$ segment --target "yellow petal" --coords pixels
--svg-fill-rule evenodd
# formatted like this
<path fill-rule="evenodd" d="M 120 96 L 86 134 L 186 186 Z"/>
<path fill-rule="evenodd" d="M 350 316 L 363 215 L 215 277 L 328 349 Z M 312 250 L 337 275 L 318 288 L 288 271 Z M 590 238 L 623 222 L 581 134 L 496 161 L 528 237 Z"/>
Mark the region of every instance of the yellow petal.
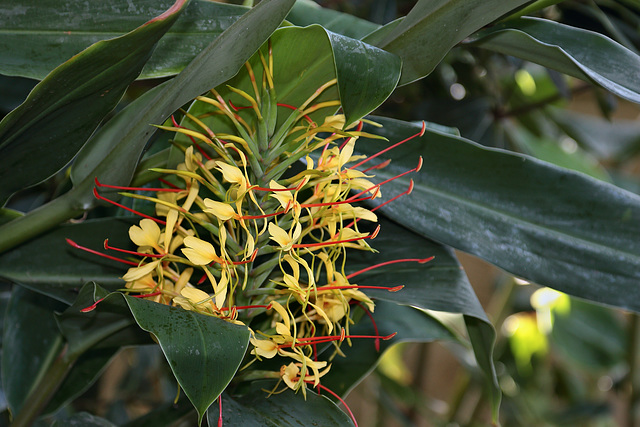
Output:
<path fill-rule="evenodd" d="M 155 221 L 145 218 L 140 221 L 140 226 L 133 225 L 129 230 L 129 235 L 132 242 L 141 247 L 148 246 L 156 248 L 158 247 L 158 242 L 161 232 L 159 227 Z"/>
<path fill-rule="evenodd" d="M 130 268 L 126 274 L 122 278 L 127 282 L 131 282 L 140 279 L 145 276 L 149 274 L 159 265 L 160 261 L 158 260 L 136 267 Z"/>
<path fill-rule="evenodd" d="M 274 223 L 269 223 L 269 227 L 268 230 L 270 235 L 271 235 L 270 239 L 273 240 L 280 245 L 283 250 L 287 251 L 291 249 L 293 242 L 291 238 L 287 232 L 283 229 L 278 226 Z"/>
<path fill-rule="evenodd" d="M 231 205 L 222 202 L 214 201 L 210 199 L 205 199 L 204 202 L 206 209 L 204 209 L 204 212 L 212 214 L 222 221 L 226 221 L 232 218 L 238 217 L 238 216 Z"/>
<path fill-rule="evenodd" d="M 223 261 L 218 257 L 212 244 L 193 236 L 188 236 L 184 238 L 183 244 L 188 248 L 183 248 L 182 252 L 189 260 L 191 262 L 196 265 L 206 265 L 214 261 L 219 262 Z"/>

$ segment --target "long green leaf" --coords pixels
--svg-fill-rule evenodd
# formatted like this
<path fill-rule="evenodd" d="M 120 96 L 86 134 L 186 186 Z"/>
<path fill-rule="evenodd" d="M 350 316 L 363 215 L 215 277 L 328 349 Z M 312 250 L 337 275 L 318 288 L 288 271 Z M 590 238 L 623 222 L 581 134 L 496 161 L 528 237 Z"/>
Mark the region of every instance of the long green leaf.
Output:
<path fill-rule="evenodd" d="M 364 38 L 363 41 L 376 40 L 375 45 L 399 56 L 403 62 L 403 69 L 400 81 L 401 85 L 407 84 L 426 76 L 430 73 L 452 47 L 482 27 L 494 21 L 503 15 L 529 2 L 531 0 L 488 0 L 473 2 L 465 0 L 420 0 L 406 17 L 400 22 L 395 21 L 387 25 L 393 28 L 390 31 L 384 27 Z M 385 37 L 380 38 L 377 32 L 383 32 Z"/>
<path fill-rule="evenodd" d="M 121 218 L 107 218 L 74 224 L 65 224 L 22 245 L 0 256 L 0 277 L 17 283 L 71 305 L 77 297 L 79 289 L 87 282 L 94 281 L 111 290 L 124 286 L 124 281 L 120 277 L 128 270 L 125 264 L 100 257 L 72 247 L 66 243 L 65 239 L 70 239 L 80 245 L 104 253 L 108 252 L 102 249 L 104 240 L 108 238 L 112 246 L 135 250 L 128 238 L 128 230 L 134 220 Z"/>
<path fill-rule="evenodd" d="M 43 295 L 38 294 L 21 287 L 16 287 L 13 291 L 5 318 L 3 336 L 2 369 L 2 387 L 11 411 L 14 416 L 28 403 L 27 398 L 34 387 L 63 347 L 63 339 L 54 321 L 54 311 L 63 309 L 64 305 Z"/>
<path fill-rule="evenodd" d="M 3 53 L 3 60 L 0 64 L 0 74 L 27 77 L 40 80 L 61 63 L 93 44 L 103 40 L 117 37 L 143 24 L 152 17 L 160 14 L 172 5 L 173 0 L 138 0 L 134 3 L 124 0 L 114 0 L 107 2 L 89 2 L 78 0 L 40 0 L 36 3 L 28 0 L 17 0 L 0 4 L 0 49 Z M 174 25 L 158 43 L 157 48 L 138 78 L 164 77 L 179 73 L 203 48 L 247 11 L 245 7 L 202 0 L 192 0 Z"/>
<path fill-rule="evenodd" d="M 356 39 L 361 39 L 372 32 L 380 28 L 380 25 L 357 17 L 353 15 L 322 7 L 313 0 L 297 0 L 294 6 L 286 19 L 295 25 L 302 27 L 317 24 L 332 32 Z"/>
<path fill-rule="evenodd" d="M 527 17 L 509 21 L 479 33 L 473 37 L 472 42 L 477 46 L 531 61 L 581 79 L 593 82 L 621 97 L 640 104 L 640 82 L 638 78 L 640 71 L 640 56 L 609 38 L 601 34 L 543 19 Z"/>
<path fill-rule="evenodd" d="M 387 153 L 394 160 L 388 168 L 376 172 L 380 179 L 388 178 L 415 166 L 419 154 L 425 160 L 421 172 L 412 176 L 416 184 L 412 195 L 384 208 L 387 215 L 401 219 L 405 226 L 430 238 L 478 256 L 520 277 L 579 297 L 640 312 L 640 293 L 637 283 L 640 276 L 640 242 L 636 237 L 640 232 L 640 197 L 582 174 L 557 167 L 529 157 L 495 149 L 488 149 L 463 139 L 428 130 L 425 135 Z M 385 126 L 382 133 L 394 142 L 420 131 L 420 125 L 386 119 L 380 119 Z M 397 194 L 406 188 L 408 176 L 385 185 L 388 193 Z M 384 147 L 384 143 L 371 140 L 358 148 L 369 155 Z"/>
<path fill-rule="evenodd" d="M 60 170 L 70 161 L 103 119 L 105 115 L 115 107 L 129 84 L 135 79 L 150 56 L 155 44 L 173 24 L 188 0 L 178 0 L 168 11 L 126 35 L 111 40 L 99 42 L 59 66 L 34 88 L 25 102 L 5 117 L 0 124 L 0 182 L 4 182 L 0 189 L 0 206 L 16 191 L 38 183 Z"/>
<path fill-rule="evenodd" d="M 261 3 L 241 17 L 206 48 L 175 78 L 154 90 L 152 94 L 139 102 L 135 102 L 122 112 L 127 119 L 118 120 L 108 132 L 102 132 L 87 143 L 81 154 L 91 159 L 88 163 L 77 166 L 85 168 L 84 179 L 75 183 L 71 191 L 36 210 L 26 215 L 0 227 L 0 253 L 78 214 L 95 203 L 92 193 L 94 177 L 114 185 L 127 185 L 130 181 L 140 155 L 149 137 L 156 130 L 150 125 L 161 123 L 174 111 L 198 95 L 230 79 L 282 22 L 294 0 L 272 0 Z M 105 153 L 104 157 L 89 155 L 94 150 Z M 247 33 L 247 27 L 253 30 Z"/>
<path fill-rule="evenodd" d="M 249 330 L 245 327 L 229 323 L 217 318 L 132 297 L 124 297 L 138 325 L 155 336 L 179 384 L 198 412 L 200 422 L 209 407 L 219 396 L 234 376 L 242 361 L 249 342 Z"/>
<path fill-rule="evenodd" d="M 305 400 L 302 394 L 287 390 L 282 393 L 269 396 L 264 390 L 272 389 L 274 384 L 270 382 L 263 384 L 256 382 L 247 393 L 240 397 L 222 396 L 222 415 L 223 425 L 281 427 L 314 426 L 353 426 L 352 420 L 326 397 L 307 391 Z M 208 412 L 209 426 L 218 426 L 219 411 L 216 404 Z"/>

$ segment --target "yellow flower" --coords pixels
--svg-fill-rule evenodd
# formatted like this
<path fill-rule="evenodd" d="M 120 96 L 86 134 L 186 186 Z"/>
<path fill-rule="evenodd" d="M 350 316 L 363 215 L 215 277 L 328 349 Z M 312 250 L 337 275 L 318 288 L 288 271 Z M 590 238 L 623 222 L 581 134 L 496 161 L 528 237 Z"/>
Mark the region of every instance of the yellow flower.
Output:
<path fill-rule="evenodd" d="M 206 207 L 203 211 L 214 215 L 221 221 L 226 221 L 230 219 L 240 219 L 240 217 L 235 211 L 232 206 L 226 203 L 215 201 L 207 198 L 203 201 Z"/>
<path fill-rule="evenodd" d="M 122 278 L 127 282 L 132 282 L 140 279 L 149 274 L 156 269 L 156 267 L 160 264 L 160 260 L 156 260 L 140 266 L 130 268 L 126 274 Z"/>
<path fill-rule="evenodd" d="M 129 230 L 129 236 L 133 243 L 140 247 L 139 252 L 149 251 L 150 247 L 161 253 L 165 251 L 159 246 L 159 242 L 161 234 L 161 230 L 155 221 L 145 218 L 140 221 L 140 226 L 133 225 Z"/>
<path fill-rule="evenodd" d="M 291 250 L 293 245 L 300 237 L 302 229 L 300 223 L 296 223 L 294 228 L 288 233 L 283 229 L 278 226 L 274 223 L 269 223 L 269 227 L 268 230 L 270 235 L 270 239 L 278 243 L 283 251 L 287 251 Z"/>
<path fill-rule="evenodd" d="M 182 249 L 182 252 L 193 264 L 202 266 L 210 264 L 212 261 L 223 265 L 225 261 L 218 256 L 212 244 L 193 236 L 188 236 L 184 238 L 183 242 L 186 247 Z"/>

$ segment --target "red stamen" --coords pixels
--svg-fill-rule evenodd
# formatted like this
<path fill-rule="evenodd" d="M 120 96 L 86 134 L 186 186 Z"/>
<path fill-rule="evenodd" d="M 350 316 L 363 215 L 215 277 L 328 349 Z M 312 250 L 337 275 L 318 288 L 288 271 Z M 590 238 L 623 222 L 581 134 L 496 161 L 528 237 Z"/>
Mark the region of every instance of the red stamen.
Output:
<path fill-rule="evenodd" d="M 301 204 L 300 206 L 303 208 L 308 208 L 328 206 L 332 206 L 351 203 L 354 203 L 367 200 L 371 200 L 378 193 L 374 193 L 373 196 L 369 196 L 357 199 L 351 200 L 346 200 L 334 202 L 313 203 L 311 204 Z"/>
<path fill-rule="evenodd" d="M 176 189 L 180 189 L 179 187 L 174 184 L 171 183 L 163 178 L 158 178 L 158 180 L 166 185 Z"/>
<path fill-rule="evenodd" d="M 144 218 L 150 219 L 162 225 L 166 225 L 166 222 L 157 218 L 144 214 L 138 211 L 132 209 L 121 204 L 106 198 L 99 195 L 97 189 L 94 187 L 93 193 L 96 198 L 100 200 L 104 201 L 133 213 Z"/>
<path fill-rule="evenodd" d="M 87 307 L 80 310 L 80 312 L 86 313 L 94 310 L 97 306 L 97 304 L 104 300 L 104 298 L 101 298 L 98 300 L 93 304 Z"/>
<path fill-rule="evenodd" d="M 218 423 L 218 427 L 223 427 L 222 410 L 222 397 L 221 394 L 218 398 L 219 408 L 219 414 Z"/>
<path fill-rule="evenodd" d="M 391 159 L 387 159 L 387 160 L 377 165 L 372 166 L 362 171 L 362 173 L 366 173 L 372 170 L 385 168 L 387 166 L 391 163 Z"/>
<path fill-rule="evenodd" d="M 298 110 L 298 108 L 290 105 L 281 103 L 277 103 L 277 106 L 282 107 L 288 108 L 292 110 Z M 314 123 L 307 114 L 303 116 L 310 124 L 314 124 Z"/>
<path fill-rule="evenodd" d="M 436 257 L 432 256 L 424 259 L 400 259 L 383 262 L 363 269 L 350 274 L 346 276 L 347 281 L 348 280 L 358 275 L 377 268 L 397 263 L 406 262 L 416 262 L 420 264 L 426 263 L 434 259 Z"/>
<path fill-rule="evenodd" d="M 137 267 L 138 263 L 111 256 L 89 248 L 80 245 L 68 238 L 66 238 L 66 242 L 73 247 L 102 257 Z"/>
<path fill-rule="evenodd" d="M 426 125 L 424 121 L 422 123 L 422 127 L 421 131 L 391 146 L 384 149 L 373 155 L 368 157 L 355 165 L 349 167 L 351 170 L 361 165 L 398 146 L 403 144 L 408 141 L 416 137 L 420 136 L 420 137 L 424 135 L 426 129 Z"/>
<path fill-rule="evenodd" d="M 192 143 L 196 148 L 207 160 L 211 160 L 211 157 L 208 155 L 191 135 L 186 135 L 191 139 Z M 173 115 L 171 117 L 172 122 L 175 128 L 176 127 L 182 129 L 189 129 L 185 127 L 178 124 L 175 119 Z M 208 133 L 210 137 L 215 138 L 215 136 L 210 130 Z"/>
<path fill-rule="evenodd" d="M 371 289 L 386 290 L 390 292 L 397 292 L 403 289 L 404 285 L 395 286 L 393 287 L 388 287 L 365 285 L 345 285 L 337 286 L 327 285 L 329 286 L 324 286 L 317 288 L 317 291 L 331 290 L 352 289 Z M 350 278 L 348 275 L 346 279 Z M 375 268 L 374 266 L 369 268 Z"/>
<path fill-rule="evenodd" d="M 108 243 L 108 239 L 105 239 L 104 244 L 104 248 L 108 250 L 112 250 L 127 254 L 146 257 L 157 258 L 161 258 L 165 256 L 167 254 L 150 254 L 133 251 L 123 249 L 111 246 Z"/>
<path fill-rule="evenodd" d="M 314 344 L 312 343 L 318 344 L 337 341 L 341 342 L 345 339 L 377 339 L 388 340 L 394 337 L 397 333 L 393 333 L 389 335 L 385 336 L 375 335 L 346 335 L 343 328 L 341 331 L 341 335 L 311 337 L 296 338 L 296 343 L 285 343 L 277 346 L 280 348 L 286 348 L 304 346 Z"/>
<path fill-rule="evenodd" d="M 143 298 L 152 297 L 160 295 L 162 295 L 162 292 L 158 291 L 159 292 L 156 292 L 144 294 L 130 295 L 131 296 L 135 298 Z"/>
<path fill-rule="evenodd" d="M 395 176 L 384 181 L 358 193 L 346 200 L 351 200 L 356 198 L 360 196 L 365 193 L 372 191 L 374 188 L 378 188 L 385 184 L 408 174 L 411 173 L 420 171 L 423 164 L 422 155 L 419 158 L 418 166 L 412 169 Z M 411 185 L 411 190 L 413 187 Z"/>
<path fill-rule="evenodd" d="M 257 308 L 264 308 L 268 310 L 271 309 L 272 305 L 268 304 L 269 305 L 257 305 L 239 306 L 235 306 L 232 308 L 239 310 Z M 231 310 L 227 307 L 222 307 L 224 308 L 220 308 L 220 311 L 226 311 Z"/>
<path fill-rule="evenodd" d="M 370 240 L 375 239 L 380 229 L 380 224 L 371 235 L 356 238 L 334 241 L 329 241 L 313 243 L 305 244 L 293 244 L 291 248 L 305 248 L 325 246 L 353 242 L 361 240 L 370 239 Z"/>
<path fill-rule="evenodd" d="M 338 395 L 334 392 L 328 388 L 320 384 L 317 384 L 317 387 L 327 392 L 333 396 L 337 399 L 343 404 L 347 411 L 355 426 L 356 427 L 358 427 L 357 421 L 355 417 L 350 409 L 344 400 Z M 306 380 L 303 382 L 310 384 L 315 384 L 315 381 Z"/>
<path fill-rule="evenodd" d="M 96 187 L 102 187 L 122 190 L 137 191 L 173 192 L 180 192 L 185 190 L 176 188 L 148 188 L 136 187 L 118 186 L 100 183 L 97 177 L 95 177 L 94 180 Z"/>
<path fill-rule="evenodd" d="M 371 321 L 376 335 L 379 335 L 379 331 L 377 325 L 377 324 L 371 312 L 358 301 L 355 301 L 355 305 L 356 303 L 360 308 L 364 310 L 365 314 L 369 317 Z M 380 339 L 376 339 L 374 343 L 376 351 L 377 352 L 381 351 L 380 350 Z"/>
<path fill-rule="evenodd" d="M 257 256 L 258 251 L 257 247 L 252 254 L 251 258 L 249 260 L 234 262 L 230 262 L 234 265 L 241 265 L 250 263 L 254 261 Z"/>

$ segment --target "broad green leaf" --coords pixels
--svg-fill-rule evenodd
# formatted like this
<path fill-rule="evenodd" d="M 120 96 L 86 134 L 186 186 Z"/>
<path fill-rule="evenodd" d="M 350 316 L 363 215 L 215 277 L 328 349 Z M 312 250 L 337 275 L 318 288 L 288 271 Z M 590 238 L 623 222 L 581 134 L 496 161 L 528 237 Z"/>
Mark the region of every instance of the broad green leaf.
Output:
<path fill-rule="evenodd" d="M 230 79 L 281 23 L 295 0 L 271 0 L 260 4 L 241 17 L 200 53 L 178 76 L 153 90 L 153 94 L 128 106 L 122 113 L 127 119 L 120 119 L 109 132 L 101 133 L 88 141 L 80 154 L 94 159 L 85 168 L 84 179 L 74 183 L 74 189 L 36 210 L 0 228 L 0 253 L 78 214 L 95 203 L 92 193 L 94 176 L 103 182 L 115 185 L 127 185 L 130 181 L 141 153 L 149 137 L 156 130 L 150 125 L 162 123 L 173 112 L 196 96 Z M 94 149 L 106 154 L 103 158 L 89 155 Z M 252 28 L 248 34 L 246 28 Z"/>
<path fill-rule="evenodd" d="M 440 245 L 387 220 L 380 218 L 381 232 L 371 244 L 381 252 L 377 254 L 361 251 L 349 254 L 348 265 L 350 271 L 357 271 L 368 266 L 393 260 L 412 258 L 424 259 L 434 255 L 435 259 L 425 264 L 410 262 L 387 265 L 370 270 L 354 277 L 355 283 L 363 285 L 386 286 L 404 285 L 403 289 L 397 292 L 370 289 L 365 292 L 378 300 L 443 312 L 462 314 L 478 365 L 484 374 L 495 417 L 500 401 L 500 391 L 497 381 L 492 358 L 495 332 L 476 296 L 460 264 L 451 249 Z M 390 206 L 409 204 L 409 198 L 416 197 L 415 192 L 396 200 Z M 366 142 L 360 141 L 356 146 L 359 151 Z M 412 221 L 403 218 L 402 222 L 408 226 Z M 389 190 L 383 187 L 382 194 Z"/>
<path fill-rule="evenodd" d="M 640 122 L 633 120 L 617 120 L 610 121 L 596 116 L 586 115 L 559 109 L 552 109 L 550 113 L 551 118 L 565 132 L 582 146 L 589 150 L 600 158 L 624 161 L 640 150 Z"/>
<path fill-rule="evenodd" d="M 188 0 L 177 0 L 170 10 L 128 34 L 111 40 L 99 42 L 59 66 L 34 88 L 24 103 L 5 117 L 0 123 L 0 179 L 4 184 L 0 189 L 0 206 L 16 191 L 37 184 L 63 168 L 73 157 L 109 111 L 115 107 L 129 84 L 137 77 L 150 55 L 156 43 L 173 24 Z"/>
<path fill-rule="evenodd" d="M 180 386 L 198 412 L 200 421 L 209 407 L 219 396 L 234 376 L 242 361 L 249 342 L 249 331 L 246 327 L 235 325 L 217 318 L 132 297 L 124 297 L 138 325 L 155 336 Z"/>
<path fill-rule="evenodd" d="M 353 421 L 325 396 L 320 396 L 313 392 L 308 390 L 305 399 L 301 392 L 296 393 L 288 389 L 282 393 L 270 395 L 263 390 L 271 390 L 275 384 L 271 382 L 262 383 L 257 381 L 246 394 L 240 397 L 230 397 L 224 393 L 222 397 L 222 415 L 223 425 L 246 426 L 282 427 L 313 426 L 353 426 Z M 217 426 L 219 415 L 218 405 L 213 405 L 209 410 L 207 415 L 209 426 Z"/>
<path fill-rule="evenodd" d="M 132 250 L 136 249 L 128 239 L 128 229 L 137 220 L 120 218 L 107 218 L 98 220 L 91 220 L 75 224 L 62 225 L 0 256 L 0 277 L 10 281 L 17 282 L 33 290 L 70 304 L 77 298 L 79 289 L 87 282 L 94 281 L 111 290 L 124 286 L 124 281 L 120 278 L 128 269 L 127 265 L 92 254 L 68 245 L 65 239 L 70 239 L 80 245 L 99 252 L 119 257 L 119 254 L 103 249 L 103 241 L 108 238 L 111 246 Z"/>
<path fill-rule="evenodd" d="M 599 85 L 615 94 L 632 102 L 640 103 L 640 82 L 637 77 L 640 67 L 640 56 L 607 37 L 601 34 L 543 19 L 527 17 L 509 21 L 478 33 L 471 40 L 475 46 L 518 57 Z"/>
<path fill-rule="evenodd" d="M 478 256 L 520 277 L 579 297 L 640 312 L 640 295 L 637 284 L 640 273 L 640 242 L 636 237 L 640 231 L 640 197 L 582 174 L 557 167 L 526 156 L 480 146 L 464 139 L 427 130 L 424 135 L 385 154 L 394 160 L 389 167 L 375 172 L 379 179 L 385 179 L 415 167 L 418 154 L 425 160 L 421 172 L 391 182 L 383 187 L 390 196 L 405 191 L 410 176 L 416 183 L 413 194 L 383 208 L 386 215 L 401 219 L 405 226 L 427 237 Z M 386 119 L 378 119 L 386 126 L 379 132 L 396 142 L 420 131 L 420 125 Z M 357 148 L 366 154 L 373 154 L 388 144 L 370 140 L 359 144 Z"/>
<path fill-rule="evenodd" d="M 115 0 L 107 2 L 88 2 L 76 0 L 39 0 L 37 4 L 27 0 L 16 0 L 0 5 L 0 47 L 4 60 L 0 65 L 0 74 L 27 77 L 40 80 L 60 64 L 96 42 L 117 37 L 132 30 L 171 7 L 173 0 L 138 0 L 134 3 L 124 0 Z M 249 9 L 244 7 L 202 0 L 192 0 L 174 25 L 158 43 L 157 48 L 138 78 L 164 77 L 178 73 L 205 47 Z"/>
<path fill-rule="evenodd" d="M 357 17 L 353 15 L 322 7 L 313 0 L 297 0 L 286 19 L 294 25 L 302 27 L 314 24 L 319 24 L 326 29 L 332 32 L 356 39 L 361 39 L 372 32 L 380 28 L 380 25 Z"/>
<path fill-rule="evenodd" d="M 4 323 L 2 361 L 2 387 L 11 411 L 14 416 L 26 405 L 31 404 L 27 399 L 53 361 L 59 354 L 63 347 L 63 339 L 57 328 L 54 318 L 54 311 L 64 309 L 64 304 L 16 285 L 13 291 L 7 311 Z"/>
<path fill-rule="evenodd" d="M 338 355 L 333 359 L 329 373 L 322 378 L 322 384 L 341 396 L 345 396 L 366 376 L 376 367 L 382 354 L 391 346 L 404 341 L 427 342 L 438 340 L 444 340 L 451 341 L 456 339 L 454 335 L 437 320 L 425 313 L 410 307 L 379 300 L 376 303 L 373 315 L 379 334 L 385 336 L 396 333 L 392 339 L 379 341 L 381 351 L 376 351 L 375 340 L 371 339 L 353 339 L 350 346 L 345 343 L 340 347 L 346 358 Z M 370 319 L 363 315 L 357 324 L 349 328 L 349 335 L 375 335 L 376 331 Z"/>
<path fill-rule="evenodd" d="M 470 2 L 466 0 L 420 0 L 405 18 L 400 22 L 395 21 L 389 24 L 393 29 L 389 31 L 383 27 L 379 31 L 385 33 L 385 37 L 381 38 L 375 32 L 364 38 L 364 41 L 376 40 L 375 45 L 399 56 L 403 62 L 403 68 L 400 83 L 402 85 L 410 83 L 428 75 L 444 57 L 450 49 L 476 31 L 507 13 L 529 2 L 529 0 L 489 0 L 474 2 Z"/>

